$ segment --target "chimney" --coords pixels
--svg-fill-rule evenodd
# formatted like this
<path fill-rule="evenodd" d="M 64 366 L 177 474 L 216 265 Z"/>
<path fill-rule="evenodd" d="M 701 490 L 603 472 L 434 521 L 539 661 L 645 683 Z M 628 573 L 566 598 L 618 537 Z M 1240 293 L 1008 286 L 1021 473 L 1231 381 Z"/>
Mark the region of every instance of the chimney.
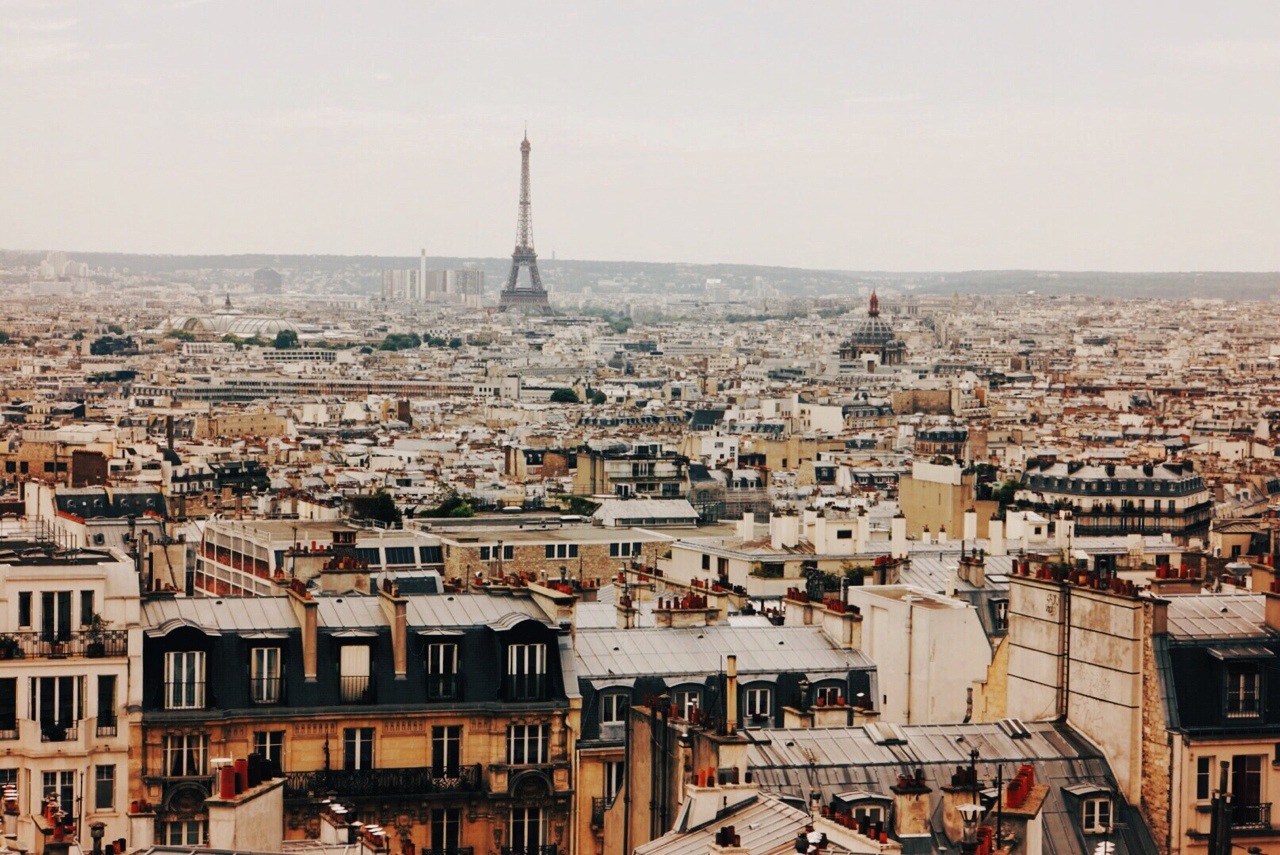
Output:
<path fill-rule="evenodd" d="M 792 514 L 775 514 L 770 517 L 770 533 L 771 547 L 777 551 L 796 546 L 798 542 L 799 518 Z"/>
<path fill-rule="evenodd" d="M 1005 536 L 1008 541 L 1022 540 L 1025 526 L 1025 520 L 1023 512 L 1011 509 L 1006 511 L 1005 530 Z"/>
<path fill-rule="evenodd" d="M 970 507 L 963 513 L 963 527 L 962 540 L 968 542 L 974 542 L 977 538 L 977 534 L 978 522 L 976 509 Z"/>
<path fill-rule="evenodd" d="M 890 788 L 893 795 L 893 818 L 894 836 L 899 839 L 928 835 L 932 832 L 931 821 L 930 797 L 931 789 L 924 782 L 923 769 L 917 769 L 912 775 L 899 775 L 898 783 Z"/>
<path fill-rule="evenodd" d="M 997 556 L 1002 556 L 1007 554 L 1007 545 L 1005 540 L 1004 527 L 1004 522 L 998 516 L 993 515 L 989 523 L 988 553 Z"/>
<path fill-rule="evenodd" d="M 891 540 L 890 552 L 892 559 L 906 558 L 909 552 L 907 538 L 907 526 L 905 516 L 898 512 L 891 520 Z"/>
<path fill-rule="evenodd" d="M 870 520 L 865 508 L 860 510 L 856 519 L 856 529 L 855 533 L 856 543 L 855 549 L 857 554 L 863 554 L 866 550 L 867 544 L 870 538 Z"/>
<path fill-rule="evenodd" d="M 389 579 L 384 579 L 380 585 L 378 593 L 379 603 L 391 629 L 391 636 L 393 648 L 395 680 L 407 680 L 407 600 L 399 594 L 398 584 Z"/>
<path fill-rule="evenodd" d="M 932 543 L 932 536 L 929 526 L 924 526 L 921 536 L 921 543 L 927 545 Z"/>
<path fill-rule="evenodd" d="M 287 593 L 301 629 L 301 636 L 303 652 L 303 668 L 305 681 L 310 683 L 317 682 L 317 626 L 318 604 L 300 580 L 293 579 Z"/>
<path fill-rule="evenodd" d="M 733 735 L 736 731 L 738 705 L 737 667 L 735 654 L 731 654 L 726 657 L 725 717 L 724 717 L 726 734 Z"/>
<path fill-rule="evenodd" d="M 742 540 L 747 541 L 754 539 L 755 529 L 755 524 L 754 513 L 750 512 L 744 512 L 741 519 L 738 524 L 737 536 Z"/>
<path fill-rule="evenodd" d="M 1071 511 L 1063 510 L 1059 512 L 1057 523 L 1055 527 L 1055 546 L 1060 549 L 1064 549 L 1068 548 L 1074 537 L 1074 522 Z"/>
<path fill-rule="evenodd" d="M 946 543 L 948 541 L 947 532 L 945 526 L 940 526 L 937 538 L 937 542 L 940 544 Z"/>
<path fill-rule="evenodd" d="M 813 521 L 813 533 L 811 539 L 814 549 L 817 554 L 826 554 L 828 551 L 828 544 L 827 521 L 824 514 L 818 514 Z"/>

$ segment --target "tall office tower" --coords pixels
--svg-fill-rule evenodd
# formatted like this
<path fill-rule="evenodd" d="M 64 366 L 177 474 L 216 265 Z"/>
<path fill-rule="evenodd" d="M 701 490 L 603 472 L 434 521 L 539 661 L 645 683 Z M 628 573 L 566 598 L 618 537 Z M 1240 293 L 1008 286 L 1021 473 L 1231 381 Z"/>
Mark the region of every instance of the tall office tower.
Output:
<path fill-rule="evenodd" d="M 418 288 L 422 295 L 420 299 L 427 299 L 427 276 L 426 251 L 424 247 L 421 251 L 418 276 L 417 282 Z"/>
<path fill-rule="evenodd" d="M 517 242 L 512 257 L 512 264 L 508 279 L 500 295 L 499 310 L 516 309 L 533 312 L 546 313 L 550 311 L 547 294 L 542 284 L 537 265 L 537 256 L 533 246 L 531 216 L 529 159 L 531 147 L 526 134 L 520 146 L 522 156 L 521 185 L 518 219 Z M 518 283 L 519 272 L 522 267 L 527 268 L 530 280 L 530 286 L 520 287 Z"/>

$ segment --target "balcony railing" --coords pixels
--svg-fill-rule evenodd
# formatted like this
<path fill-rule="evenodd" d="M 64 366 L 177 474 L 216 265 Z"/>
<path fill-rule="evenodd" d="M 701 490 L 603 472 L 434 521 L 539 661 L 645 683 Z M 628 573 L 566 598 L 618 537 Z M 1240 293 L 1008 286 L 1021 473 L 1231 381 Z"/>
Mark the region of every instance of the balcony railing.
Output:
<path fill-rule="evenodd" d="M 1271 825 L 1270 817 L 1271 803 L 1245 804 L 1232 804 L 1232 827 L 1236 829 L 1269 829 Z"/>
<path fill-rule="evenodd" d="M 0 659 L 27 658 L 55 658 L 86 657 L 91 658 L 125 656 L 128 652 L 128 632 L 122 629 L 94 631 L 86 630 L 69 631 L 50 635 L 39 631 L 23 631 L 0 634 Z"/>
<path fill-rule="evenodd" d="M 186 709 L 204 709 L 207 701 L 204 681 L 187 680 L 165 682 L 163 704 L 164 708 L 169 710 Z"/>
<path fill-rule="evenodd" d="M 370 676 L 366 675 L 359 676 L 340 676 L 340 699 L 342 703 L 353 704 L 365 704 L 374 702 L 374 694 Z"/>
<path fill-rule="evenodd" d="M 501 851 L 502 855 L 557 855 L 558 851 L 558 847 L 552 843 L 548 845 L 542 845 L 526 847 L 502 847 Z"/>
<path fill-rule="evenodd" d="M 258 705 L 268 705 L 279 704 L 282 699 L 283 679 L 279 677 L 253 677 L 250 681 L 250 698 L 252 703 Z"/>
<path fill-rule="evenodd" d="M 445 700 L 456 699 L 460 693 L 460 676 L 456 675 L 428 674 L 427 679 L 427 692 L 429 700 Z"/>
<path fill-rule="evenodd" d="M 109 718 L 105 717 L 98 717 L 96 725 L 96 736 L 100 738 L 117 736 L 118 732 L 118 725 L 116 717 L 113 716 Z"/>
<path fill-rule="evenodd" d="M 545 698 L 547 689 L 547 678 L 545 674 L 507 674 L 506 679 L 506 696 L 508 700 L 519 701 L 541 700 Z"/>
<path fill-rule="evenodd" d="M 40 722 L 41 742 L 60 742 L 76 740 L 79 735 L 79 721 L 66 723 Z"/>
<path fill-rule="evenodd" d="M 418 850 L 419 855 L 473 855 L 473 847 L 458 847 L 456 848 L 431 848 Z"/>
<path fill-rule="evenodd" d="M 20 737 L 18 726 L 16 719 L 11 718 L 0 721 L 0 740 L 16 740 Z"/>
<path fill-rule="evenodd" d="M 287 798 L 320 798 L 331 794 L 339 798 L 374 798 L 443 795 L 480 792 L 482 785 L 481 766 L 477 764 L 458 768 L 456 775 L 435 775 L 432 769 L 426 767 L 347 770 L 325 770 L 286 773 L 285 794 Z"/>

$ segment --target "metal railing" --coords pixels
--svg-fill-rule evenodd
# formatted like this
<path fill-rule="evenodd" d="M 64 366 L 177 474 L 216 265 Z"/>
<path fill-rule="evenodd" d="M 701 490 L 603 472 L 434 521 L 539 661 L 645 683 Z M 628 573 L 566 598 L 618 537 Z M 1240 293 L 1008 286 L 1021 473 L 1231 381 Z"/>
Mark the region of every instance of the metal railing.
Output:
<path fill-rule="evenodd" d="M 501 850 L 502 855 L 557 855 L 558 851 L 558 847 L 553 844 L 524 847 L 502 847 Z"/>
<path fill-rule="evenodd" d="M 79 721 L 65 723 L 41 722 L 41 742 L 60 742 L 76 740 L 79 735 Z"/>
<path fill-rule="evenodd" d="M 1236 829 L 1269 829 L 1271 825 L 1270 815 L 1271 809 L 1271 803 L 1244 804 L 1236 803 L 1231 805 L 1232 811 L 1232 827 Z"/>
<path fill-rule="evenodd" d="M 364 798 L 394 796 L 422 796 L 480 792 L 483 784 L 480 764 L 459 767 L 456 775 L 437 775 L 428 767 L 366 769 L 352 770 L 321 770 L 306 772 L 291 772 L 286 774 L 285 793 L 286 798 L 319 798 L 331 795 L 341 798 Z"/>
<path fill-rule="evenodd" d="M 116 716 L 110 717 L 101 717 L 97 718 L 95 735 L 100 738 L 117 736 L 118 730 L 118 724 Z"/>
<path fill-rule="evenodd" d="M 164 685 L 163 707 L 170 710 L 179 709 L 202 709 L 206 707 L 207 699 L 204 681 L 182 680 L 178 681 L 166 681 Z"/>
<path fill-rule="evenodd" d="M 0 634 L 0 659 L 31 658 L 93 658 L 123 656 L 128 655 L 128 632 L 122 630 L 78 630 L 49 634 L 39 631 L 20 631 Z"/>
<path fill-rule="evenodd" d="M 473 855 L 473 847 L 458 847 L 456 848 L 431 848 L 418 850 L 419 855 Z"/>
<path fill-rule="evenodd" d="M 342 703 L 353 704 L 361 704 L 372 703 L 374 699 L 373 687 L 370 676 L 366 675 L 359 676 L 340 676 L 340 699 Z"/>
<path fill-rule="evenodd" d="M 250 701 L 256 705 L 272 705 L 282 703 L 283 677 L 252 677 L 250 681 Z"/>
<path fill-rule="evenodd" d="M 455 675 L 428 674 L 427 679 L 427 695 L 429 700 L 445 700 L 456 699 L 460 694 L 460 676 Z"/>
<path fill-rule="evenodd" d="M 11 718 L 0 721 L 0 740 L 15 740 L 19 738 L 19 732 L 17 720 Z"/>
<path fill-rule="evenodd" d="M 506 679 L 506 695 L 508 700 L 516 701 L 527 700 L 541 700 L 545 698 L 547 687 L 547 678 L 545 674 L 507 674 Z"/>

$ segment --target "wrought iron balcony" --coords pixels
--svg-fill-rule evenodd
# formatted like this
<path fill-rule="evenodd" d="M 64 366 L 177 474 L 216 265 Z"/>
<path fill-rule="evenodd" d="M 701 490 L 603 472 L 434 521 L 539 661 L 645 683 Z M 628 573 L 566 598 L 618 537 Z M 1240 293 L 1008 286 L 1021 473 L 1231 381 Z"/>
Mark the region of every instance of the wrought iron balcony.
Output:
<path fill-rule="evenodd" d="M 21 631 L 0 634 L 0 659 L 29 658 L 92 658 L 126 656 L 128 652 L 128 630 L 115 630 L 83 630 L 49 633 L 38 631 Z"/>
<path fill-rule="evenodd" d="M 99 717 L 96 722 L 96 736 L 100 738 L 109 737 L 114 737 L 118 735 L 118 722 L 115 716 L 109 717 Z"/>
<path fill-rule="evenodd" d="M 74 721 L 61 723 L 50 721 L 45 721 L 40 724 L 42 742 L 60 742 L 76 740 L 79 735 L 79 721 Z"/>
<path fill-rule="evenodd" d="M 369 704 L 375 702 L 374 688 L 370 676 L 366 675 L 359 676 L 340 676 L 340 701 L 345 704 Z"/>
<path fill-rule="evenodd" d="M 543 845 L 524 847 L 502 847 L 501 850 L 502 855 L 558 855 L 558 847 L 552 843 L 548 845 Z"/>
<path fill-rule="evenodd" d="M 260 676 L 250 678 L 250 701 L 256 705 L 269 705 L 278 704 L 282 701 L 283 677 L 265 677 Z"/>
<path fill-rule="evenodd" d="M 1232 810 L 1232 828 L 1237 829 L 1271 829 L 1270 817 L 1271 803 L 1243 804 L 1236 803 L 1231 806 Z"/>
<path fill-rule="evenodd" d="M 461 676 L 454 674 L 427 674 L 427 694 L 429 700 L 451 700 L 459 697 L 461 690 Z"/>
<path fill-rule="evenodd" d="M 483 784 L 480 764 L 459 767 L 455 775 L 439 774 L 429 767 L 360 769 L 356 770 L 321 770 L 306 772 L 291 772 L 286 774 L 285 796 L 292 799 L 321 798 L 330 795 L 349 799 L 399 797 L 414 797 L 471 793 L 480 792 Z"/>

